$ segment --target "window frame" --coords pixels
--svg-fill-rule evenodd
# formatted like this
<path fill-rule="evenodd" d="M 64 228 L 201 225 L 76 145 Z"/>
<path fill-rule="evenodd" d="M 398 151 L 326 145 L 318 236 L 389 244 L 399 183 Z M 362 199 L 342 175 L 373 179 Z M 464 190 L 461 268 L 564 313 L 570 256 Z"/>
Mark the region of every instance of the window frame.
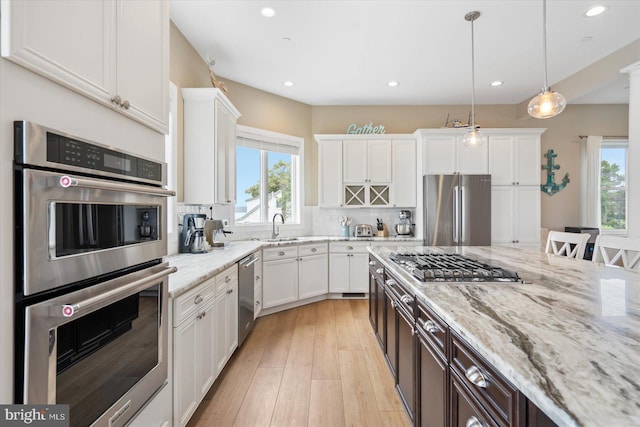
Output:
<path fill-rule="evenodd" d="M 272 229 L 272 219 L 267 217 L 268 213 L 267 202 L 268 168 L 261 165 L 266 164 L 267 151 L 277 151 L 277 149 L 269 150 L 270 147 L 282 146 L 284 152 L 289 152 L 297 157 L 297 161 L 292 161 L 291 168 L 292 179 L 291 198 L 291 203 L 297 214 L 297 222 L 293 224 L 289 221 L 284 224 L 278 224 L 281 229 L 292 230 L 304 229 L 304 216 L 303 212 L 304 194 L 304 138 L 274 132 L 242 125 L 236 125 L 236 146 L 250 146 L 241 142 L 241 140 L 250 140 L 257 144 L 264 143 L 265 147 L 260 149 L 260 155 L 261 169 L 260 173 L 261 181 L 260 201 L 261 205 L 261 223 L 235 223 L 235 203 L 234 205 L 231 226 L 241 231 L 263 231 Z M 237 179 L 238 169 L 236 164 L 236 186 L 238 181 Z"/>
<path fill-rule="evenodd" d="M 628 172 L 629 162 L 629 152 L 628 145 L 629 147 L 628 139 L 618 138 L 604 138 L 601 143 L 599 155 L 600 159 L 599 164 L 599 176 L 602 172 L 602 150 L 609 148 L 624 148 L 625 152 L 625 179 L 624 183 L 625 199 L 625 229 L 613 230 L 604 229 L 602 225 L 602 216 L 600 219 L 599 229 L 601 234 L 617 235 L 622 236 L 627 236 L 628 232 L 629 210 Z M 603 189 L 599 182 L 598 182 L 600 198 L 602 198 Z"/>

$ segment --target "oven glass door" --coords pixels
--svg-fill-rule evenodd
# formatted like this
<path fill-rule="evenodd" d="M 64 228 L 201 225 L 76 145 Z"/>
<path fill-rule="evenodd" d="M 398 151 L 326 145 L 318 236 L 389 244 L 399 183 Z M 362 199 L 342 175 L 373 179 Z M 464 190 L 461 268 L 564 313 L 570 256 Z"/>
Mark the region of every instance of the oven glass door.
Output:
<path fill-rule="evenodd" d="M 19 222 L 22 245 L 20 249 L 24 263 L 22 292 L 26 296 L 104 275 L 163 257 L 168 252 L 165 232 L 167 198 L 174 193 L 161 188 L 86 177 L 64 175 L 60 173 L 25 168 L 22 172 L 23 216 Z"/>
<path fill-rule="evenodd" d="M 175 270 L 165 264 L 157 266 L 109 281 L 99 285 L 43 302 L 27 308 L 27 339 L 25 375 L 26 380 L 25 403 L 54 403 L 70 405 L 70 426 L 109 425 L 122 425 L 163 385 L 167 377 L 167 275 Z"/>

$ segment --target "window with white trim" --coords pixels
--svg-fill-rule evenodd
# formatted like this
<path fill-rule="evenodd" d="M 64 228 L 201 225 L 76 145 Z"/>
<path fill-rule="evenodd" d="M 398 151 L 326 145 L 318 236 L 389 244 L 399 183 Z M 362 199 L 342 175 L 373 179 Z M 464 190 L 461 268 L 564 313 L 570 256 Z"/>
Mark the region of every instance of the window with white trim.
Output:
<path fill-rule="evenodd" d="M 235 225 L 250 225 L 271 223 L 274 216 L 279 213 L 283 215 L 287 224 L 301 224 L 300 216 L 302 199 L 302 171 L 304 147 L 304 139 L 245 126 L 237 126 L 236 151 L 236 192 Z"/>
<path fill-rule="evenodd" d="M 627 188 L 628 140 L 624 140 L 604 139 L 600 149 L 600 195 L 601 221 L 600 230 L 604 233 L 626 233 L 627 229 Z"/>

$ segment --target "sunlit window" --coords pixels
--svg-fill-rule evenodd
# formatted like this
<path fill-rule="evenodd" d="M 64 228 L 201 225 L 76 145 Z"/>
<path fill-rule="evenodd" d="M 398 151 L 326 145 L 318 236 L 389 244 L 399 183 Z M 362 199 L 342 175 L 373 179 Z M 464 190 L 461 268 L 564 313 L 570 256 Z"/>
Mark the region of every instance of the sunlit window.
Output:
<path fill-rule="evenodd" d="M 627 228 L 627 166 L 628 162 L 627 141 L 619 140 L 603 141 L 600 154 L 601 166 L 600 174 L 601 216 L 601 230 L 604 232 L 626 232 Z"/>
<path fill-rule="evenodd" d="M 276 214 L 282 214 L 288 224 L 300 224 L 301 178 L 301 168 L 303 152 L 303 140 L 300 138 L 239 126 L 236 148 L 236 191 L 235 224 L 253 224 L 270 223 Z"/>

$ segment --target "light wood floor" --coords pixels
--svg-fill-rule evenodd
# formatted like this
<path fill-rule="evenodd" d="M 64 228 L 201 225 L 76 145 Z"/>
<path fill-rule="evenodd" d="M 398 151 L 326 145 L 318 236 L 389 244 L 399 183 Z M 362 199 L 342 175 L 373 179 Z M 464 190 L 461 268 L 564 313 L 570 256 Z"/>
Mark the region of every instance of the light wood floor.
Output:
<path fill-rule="evenodd" d="M 189 423 L 187 427 L 264 426 L 409 426 L 409 420 L 395 390 L 393 380 L 368 319 L 368 302 L 364 300 L 328 300 L 259 318 L 254 329 L 241 348 L 236 353 L 203 401 Z"/>

